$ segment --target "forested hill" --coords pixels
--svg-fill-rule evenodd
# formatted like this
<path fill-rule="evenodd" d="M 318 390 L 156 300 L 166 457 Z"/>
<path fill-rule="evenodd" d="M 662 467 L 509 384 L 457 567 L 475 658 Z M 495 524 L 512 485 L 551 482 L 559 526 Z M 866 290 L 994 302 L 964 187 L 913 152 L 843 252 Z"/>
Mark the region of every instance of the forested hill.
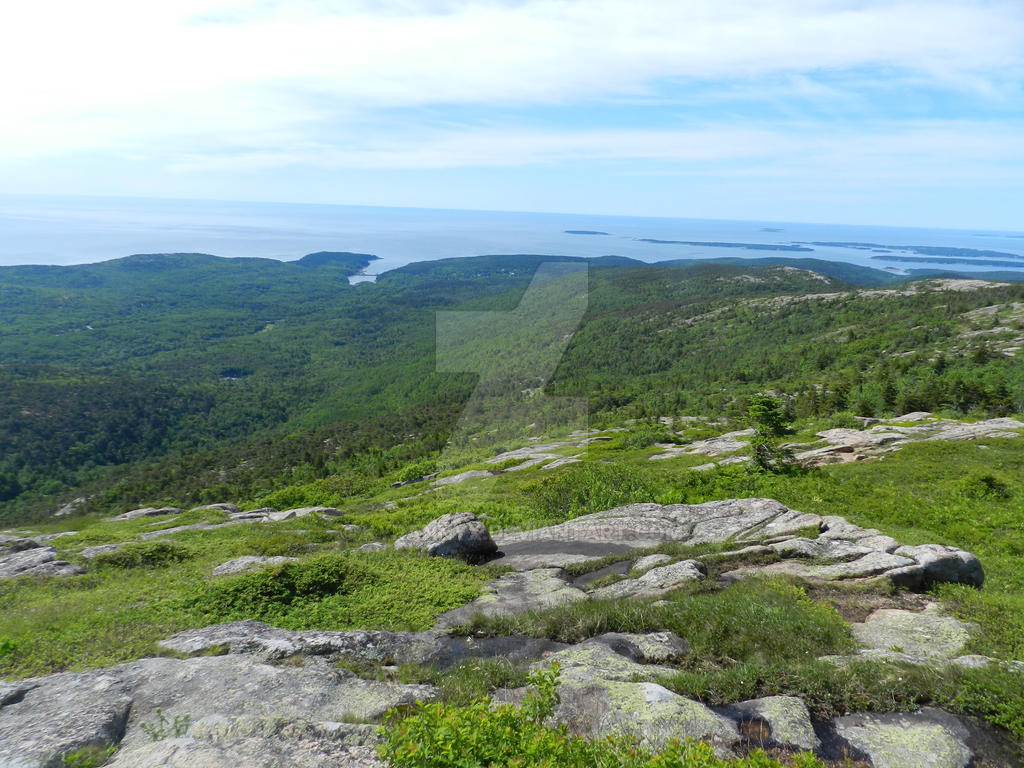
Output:
<path fill-rule="evenodd" d="M 89 266 L 0 268 L 0 512 L 9 516 L 52 512 L 57 504 L 82 494 L 108 506 L 150 498 L 200 499 L 210 494 L 239 499 L 273 486 L 300 466 L 314 478 L 350 465 L 372 474 L 442 446 L 477 379 L 472 373 L 438 373 L 435 355 L 435 316 L 440 310 L 513 310 L 543 262 L 584 260 L 535 255 L 489 256 L 419 263 L 386 273 L 375 283 L 349 284 L 349 278 L 374 258 L 365 254 L 318 253 L 290 263 L 264 259 L 225 259 L 199 254 L 140 255 Z M 1023 329 L 1024 285 L 938 280 L 899 285 L 879 271 L 800 258 L 653 266 L 617 257 L 590 260 L 587 310 L 547 391 L 586 398 L 593 420 L 740 410 L 744 396 L 765 388 L 787 393 L 798 413 L 881 413 L 921 409 L 996 414 L 1019 410 L 1024 399 L 1024 381 L 1013 348 Z M 500 334 L 480 343 L 478 351 L 497 359 L 513 354 Z M 510 382 L 508 397 L 534 386 L 537 381 Z"/>

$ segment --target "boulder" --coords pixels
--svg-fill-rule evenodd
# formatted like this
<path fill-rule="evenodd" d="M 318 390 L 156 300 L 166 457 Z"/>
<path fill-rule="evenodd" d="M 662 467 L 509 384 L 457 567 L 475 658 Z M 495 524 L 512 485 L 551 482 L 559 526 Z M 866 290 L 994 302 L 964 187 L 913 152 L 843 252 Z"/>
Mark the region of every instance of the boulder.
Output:
<path fill-rule="evenodd" d="M 0 535 L 0 556 L 4 556 L 15 553 L 37 548 L 42 547 L 42 543 L 34 538 L 29 538 L 7 535 Z"/>
<path fill-rule="evenodd" d="M 725 708 L 727 713 L 735 719 L 742 721 L 751 721 L 766 724 L 771 732 L 771 740 L 777 745 L 791 749 L 810 750 L 818 750 L 821 745 L 813 727 L 808 709 L 801 699 L 789 696 L 770 696 L 762 698 L 740 702 Z"/>
<path fill-rule="evenodd" d="M 669 565 L 652 568 L 636 579 L 627 579 L 589 591 L 590 596 L 595 599 L 613 599 L 655 597 L 663 595 L 685 583 L 706 578 L 707 570 L 703 564 L 694 560 L 686 560 Z"/>
<path fill-rule="evenodd" d="M 890 572 L 887 576 L 895 585 L 918 591 L 926 589 L 936 583 L 958 583 L 980 588 L 984 582 L 984 572 L 981 564 L 977 557 L 970 553 L 954 547 L 931 544 L 916 546 L 903 546 L 894 550 L 895 555 L 911 558 L 915 563 Z"/>
<path fill-rule="evenodd" d="M 386 549 L 386 546 L 380 542 L 369 542 L 371 543 L 364 544 L 357 548 L 356 551 L 365 552 L 378 552 Z"/>
<path fill-rule="evenodd" d="M 487 587 L 489 591 L 468 604 L 444 613 L 439 617 L 437 627 L 451 627 L 467 623 L 477 614 L 488 617 L 523 613 L 528 611 L 556 607 L 586 600 L 586 593 L 569 583 L 568 577 L 563 570 L 555 568 L 542 568 L 523 572 L 509 573 L 491 582 Z"/>
<path fill-rule="evenodd" d="M 849 744 L 869 757 L 873 768 L 966 768 L 975 756 L 966 742 L 968 732 L 955 717 L 939 711 L 927 709 L 917 713 L 903 714 L 856 714 L 838 718 L 835 722 L 836 733 Z"/>
<path fill-rule="evenodd" d="M 658 683 L 598 681 L 583 686 L 563 685 L 558 689 L 561 699 L 552 719 L 566 724 L 572 732 L 594 739 L 613 737 L 636 738 L 643 747 L 655 750 L 664 749 L 672 740 L 708 740 L 724 756 L 730 754 L 729 748 L 741 739 L 733 721 L 698 702 L 673 693 Z"/>
<path fill-rule="evenodd" d="M 30 576 L 66 576 L 84 573 L 84 569 L 80 566 L 64 561 L 56 559 L 56 549 L 50 546 L 38 546 L 18 551 L 0 558 L 0 579 L 9 579 Z"/>
<path fill-rule="evenodd" d="M 498 549 L 485 525 L 472 513 L 465 512 L 444 515 L 434 520 L 421 530 L 410 533 L 395 541 L 394 546 L 396 550 L 409 549 L 418 549 L 432 556 L 480 558 L 492 555 Z"/>
<path fill-rule="evenodd" d="M 297 561 L 299 558 L 278 556 L 271 557 L 261 556 L 243 556 L 226 562 L 214 568 L 212 574 L 216 576 L 234 574 L 257 570 L 264 567 Z"/>

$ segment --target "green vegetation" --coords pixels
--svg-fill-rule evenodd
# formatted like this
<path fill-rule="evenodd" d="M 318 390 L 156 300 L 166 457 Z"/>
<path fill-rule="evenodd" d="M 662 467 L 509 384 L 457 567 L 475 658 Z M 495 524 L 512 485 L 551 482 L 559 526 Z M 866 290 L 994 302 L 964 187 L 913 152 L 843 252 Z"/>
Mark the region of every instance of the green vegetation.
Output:
<path fill-rule="evenodd" d="M 42 534 L 76 532 L 50 541 L 62 557 L 86 567 L 84 575 L 0 582 L 0 676 L 12 678 L 109 665 L 156 653 L 156 641 L 184 629 L 247 618 L 293 629 L 429 629 L 442 612 L 471 601 L 500 570 L 391 550 L 356 552 L 361 544 L 400 536 L 447 512 L 473 512 L 495 529 L 539 527 L 629 503 L 697 503 L 727 498 L 767 497 L 804 512 L 839 515 L 910 544 L 945 543 L 975 552 L 986 569 L 985 589 L 943 584 L 930 594 L 958 616 L 981 625 L 969 651 L 1005 660 L 1024 659 L 1024 452 L 1019 439 L 917 443 L 875 460 L 810 468 L 790 466 L 782 440 L 811 441 L 817 432 L 923 409 L 966 420 L 1016 414 L 1024 410 L 1024 367 L 1006 352 L 1024 332 L 1024 285 L 957 291 L 936 283 L 894 286 L 892 278 L 836 268 L 827 276 L 771 265 L 712 264 L 648 266 L 611 258 L 592 262 L 587 312 L 550 382 L 500 376 L 462 413 L 478 375 L 437 372 L 434 317 L 439 310 L 512 310 L 544 257 L 484 257 L 410 265 L 371 284 L 348 285 L 362 257 L 319 254 L 294 264 L 197 256 L 139 257 L 89 267 L 0 270 L 0 299 L 13 308 L 0 331 L 0 444 L 0 518 Z M 690 548 L 669 543 L 652 549 L 678 559 L 700 555 L 712 578 L 656 601 L 594 601 L 512 617 L 474 620 L 473 633 L 519 633 L 574 643 L 607 632 L 673 631 L 689 640 L 691 652 L 663 684 L 713 706 L 773 694 L 799 695 L 820 718 L 843 712 L 905 710 L 928 704 L 982 718 L 1024 741 L 1020 674 L 1001 666 L 948 670 L 864 661 L 835 665 L 816 657 L 853 651 L 848 623 L 904 597 L 876 586 L 821 587 L 790 580 L 746 580 L 721 588 L 713 577 L 745 562 L 716 559 L 721 544 Z M 769 768 L 782 758 L 760 754 L 722 763 L 703 745 L 673 745 L 656 755 L 628 741 L 588 742 L 543 724 L 553 702 L 553 676 L 532 677 L 534 691 L 523 706 L 491 705 L 487 695 L 527 683 L 526 671 L 505 659 L 491 659 L 440 670 L 418 665 L 349 668 L 361 676 L 436 684 L 441 700 L 393 716 L 384 752 L 398 766 L 576 765 Z M 192 510 L 173 517 L 106 522 L 105 517 L 142 505 L 193 506 L 229 500 L 244 509 L 337 506 L 342 516 L 172 532 L 181 524 L 229 522 L 222 511 Z M 501 452 L 561 439 L 577 428 L 544 405 L 522 420 L 540 395 L 584 398 L 591 426 L 604 431 L 592 443 L 545 448 L 575 464 L 518 470 L 519 459 L 488 463 Z M 685 444 L 753 426 L 752 463 L 694 471 L 703 454 L 650 461 L 667 444 Z M 529 329 L 500 330 L 467 343 L 467 358 L 512 370 L 511 356 L 542 359 Z M 211 577 L 213 567 L 243 555 L 288 556 L 298 560 L 238 575 Z M 447 477 L 470 469 L 495 474 L 435 488 L 423 476 Z M 101 765 L 110 756 L 85 751 L 64 757 L 66 766 Z M 50 518 L 61 502 L 87 499 L 70 519 Z M 620 561 L 614 557 L 568 568 L 576 576 Z M 86 561 L 84 547 L 125 545 Z M 179 723 L 151 723 L 154 734 L 175 734 Z M 820 766 L 812 757 L 793 757 L 787 765 Z M 557 299 L 551 289 L 538 300 L 539 312 Z M 861 292 L 843 280 L 887 287 Z"/>
<path fill-rule="evenodd" d="M 51 513 L 58 499 L 87 498 L 83 510 L 108 511 L 163 499 L 184 505 L 231 499 L 270 499 L 284 507 L 287 497 L 273 495 L 292 486 L 326 503 L 373 491 L 390 475 L 417 461 L 435 462 L 473 385 L 473 374 L 439 373 L 435 364 L 435 313 L 442 310 L 507 310 L 515 308 L 542 256 L 494 256 L 414 264 L 386 274 L 375 284 L 348 285 L 351 258 L 319 256 L 295 263 L 181 255 L 131 258 L 75 268 L 0 268 L 0 298 L 9 309 L 0 333 L 0 441 L 15 447 L 0 458 L 0 515 L 11 519 Z M 651 266 L 609 259 L 592 261 L 587 313 L 546 392 L 587 399 L 592 424 L 616 424 L 627 418 L 714 414 L 740 419 L 749 396 L 768 390 L 786 394 L 792 416 L 813 419 L 847 411 L 874 417 L 925 409 L 977 416 L 1013 413 L 1024 404 L 1024 371 L 997 349 L 1020 331 L 1024 285 L 996 286 L 969 292 L 929 288 L 856 293 L 844 280 L 879 285 L 893 282 L 883 273 L 794 261 L 792 266 L 721 264 Z M 527 337 L 511 340 L 498 333 L 477 343 L 473 354 L 492 359 L 532 347 Z M 536 381 L 522 381 L 487 395 L 495 414 L 512 407 Z M 632 447 L 675 439 L 656 427 L 630 436 Z M 793 267 L 824 268 L 827 278 Z M 517 430 L 495 438 L 523 437 Z"/>
<path fill-rule="evenodd" d="M 660 753 L 651 753 L 625 738 L 593 742 L 569 734 L 565 726 L 549 727 L 544 722 L 558 703 L 557 685 L 558 673 L 555 668 L 530 675 L 531 686 L 522 705 L 493 705 L 485 698 L 463 706 L 442 703 L 418 704 L 412 714 L 397 713 L 381 732 L 386 739 L 380 754 L 396 768 L 486 768 L 490 766 L 536 766 L 540 768 L 749 768 L 781 768 L 784 764 L 803 768 L 825 768 L 824 764 L 809 754 L 801 755 L 783 764 L 759 751 L 746 758 L 723 760 L 716 758 L 710 745 L 703 743 L 674 743 Z"/>
<path fill-rule="evenodd" d="M 574 643 L 608 632 L 644 632 L 668 630 L 688 639 L 691 647 L 690 658 L 710 662 L 725 658 L 736 661 L 802 660 L 811 655 L 851 652 L 853 645 L 847 626 L 835 609 L 812 600 L 798 587 L 779 582 L 747 580 L 722 589 L 704 583 L 674 591 L 662 601 L 590 601 L 557 609 L 477 621 L 469 627 L 474 632 L 498 635 L 523 634 Z"/>
<path fill-rule="evenodd" d="M 62 759 L 61 765 L 65 768 L 99 768 L 107 764 L 116 751 L 116 747 L 89 746 L 78 749 L 65 755 Z"/>
<path fill-rule="evenodd" d="M 781 402 L 777 398 L 764 394 L 755 394 L 749 400 L 747 415 L 749 423 L 755 432 L 750 441 L 752 462 L 754 467 L 762 471 L 780 472 L 792 463 L 792 454 L 779 446 L 779 438 L 792 433 L 791 423 L 792 419 L 783 410 Z"/>

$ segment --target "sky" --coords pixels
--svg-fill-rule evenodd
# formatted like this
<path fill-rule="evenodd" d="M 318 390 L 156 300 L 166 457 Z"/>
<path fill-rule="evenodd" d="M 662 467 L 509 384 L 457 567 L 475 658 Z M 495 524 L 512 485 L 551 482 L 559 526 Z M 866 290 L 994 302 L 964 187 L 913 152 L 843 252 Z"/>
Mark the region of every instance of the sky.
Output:
<path fill-rule="evenodd" d="M 0 193 L 140 196 L 873 224 L 1024 231 L 1024 2 L 1020 0 L 358 0 L 89 0 L 38 0 L 6 4 L 0 32 Z"/>

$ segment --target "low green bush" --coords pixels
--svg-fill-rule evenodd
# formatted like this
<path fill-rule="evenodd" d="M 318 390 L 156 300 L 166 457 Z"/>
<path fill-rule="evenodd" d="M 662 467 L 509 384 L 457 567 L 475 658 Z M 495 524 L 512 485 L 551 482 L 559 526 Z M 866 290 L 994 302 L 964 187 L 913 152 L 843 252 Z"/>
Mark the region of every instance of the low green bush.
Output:
<path fill-rule="evenodd" d="M 182 604 L 195 621 L 214 623 L 246 619 L 255 619 L 291 629 L 341 629 L 367 627 L 401 630 L 426 630 L 438 614 L 468 602 L 477 596 L 488 573 L 462 562 L 440 558 L 428 558 L 417 553 L 379 552 L 369 554 L 345 552 L 325 554 L 203 584 L 193 589 Z"/>
<path fill-rule="evenodd" d="M 801 588 L 781 580 L 748 579 L 721 589 L 703 583 L 680 589 L 668 595 L 663 603 L 635 600 L 593 600 L 564 607 L 512 616 L 476 619 L 471 626 L 472 631 L 497 635 L 518 633 L 573 643 L 608 632 L 645 632 L 669 630 L 689 639 L 692 660 L 728 658 L 733 660 L 802 659 L 823 654 L 850 652 L 853 648 L 853 641 L 847 626 L 835 609 L 811 599 Z"/>
<path fill-rule="evenodd" d="M 394 768 L 490 768 L 494 766 L 513 766 L 537 768 L 780 768 L 785 764 L 758 751 L 746 758 L 719 760 L 708 743 L 672 743 L 660 754 L 644 750 L 628 739 L 611 739 L 593 742 L 568 733 L 566 726 L 548 727 L 545 723 L 559 701 L 557 690 L 558 670 L 553 668 L 529 676 L 530 689 L 521 705 L 494 705 L 484 697 L 464 706 L 443 703 L 417 704 L 411 714 L 395 710 L 379 733 L 385 738 L 379 754 Z M 814 755 L 807 753 L 793 758 L 789 765 L 805 768 L 826 768 Z"/>
<path fill-rule="evenodd" d="M 655 497 L 655 489 L 630 468 L 602 463 L 584 463 L 571 466 L 524 488 L 526 495 L 539 509 L 541 513 L 555 519 L 578 516 L 636 502 L 652 502 Z"/>
<path fill-rule="evenodd" d="M 190 548 L 174 543 L 157 541 L 151 542 L 129 544 L 115 551 L 101 554 L 95 557 L 92 562 L 97 567 L 101 568 L 105 567 L 126 569 L 131 568 L 156 568 L 169 566 L 192 558 L 194 554 Z"/>

